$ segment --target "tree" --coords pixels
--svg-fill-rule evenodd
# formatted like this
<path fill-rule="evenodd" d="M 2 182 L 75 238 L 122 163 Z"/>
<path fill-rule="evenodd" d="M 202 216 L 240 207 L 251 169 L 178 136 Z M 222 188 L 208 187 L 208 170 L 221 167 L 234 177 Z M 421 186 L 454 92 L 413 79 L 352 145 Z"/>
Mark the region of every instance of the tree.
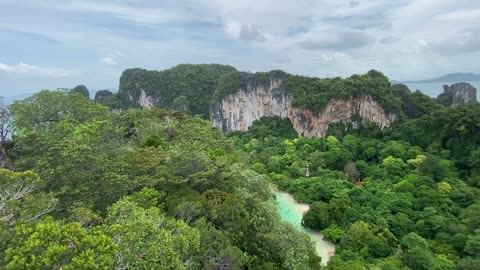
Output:
<path fill-rule="evenodd" d="M 357 249 L 360 250 L 364 247 L 368 246 L 373 239 L 374 237 L 369 224 L 363 221 L 357 221 L 351 225 L 347 232 L 347 236 L 349 240 L 352 245 L 353 249 Z"/>
<path fill-rule="evenodd" d="M 422 174 L 430 176 L 435 180 L 438 182 L 439 181 L 443 180 L 446 174 L 446 169 L 443 165 L 442 167 L 441 161 L 438 157 L 433 155 L 429 155 L 421 162 L 419 166 L 419 170 Z"/>
<path fill-rule="evenodd" d="M 64 129 L 55 128 L 60 122 L 65 121 L 63 124 L 68 125 L 61 128 L 71 128 L 63 132 L 70 132 L 72 126 L 79 123 L 83 123 L 96 118 L 105 117 L 108 108 L 94 103 L 90 100 L 86 99 L 75 93 L 69 93 L 62 91 L 50 91 L 44 90 L 21 101 L 14 102 L 9 108 L 12 115 L 12 126 L 17 135 L 23 136 L 33 132 L 41 132 L 45 135 L 52 135 L 52 132 L 56 132 L 62 136 L 66 133 L 60 133 Z"/>
<path fill-rule="evenodd" d="M 35 220 L 54 210 L 57 204 L 57 200 L 50 194 L 46 194 L 38 191 L 43 186 L 43 181 L 34 173 L 30 171 L 16 173 L 6 169 L 0 169 L 0 219 L 12 224 L 20 220 L 27 222 Z"/>
<path fill-rule="evenodd" d="M 331 219 L 329 215 L 329 211 L 328 204 L 323 202 L 315 202 L 310 205 L 309 210 L 303 215 L 302 226 L 313 229 L 324 229 L 331 225 Z"/>
<path fill-rule="evenodd" d="M 63 224 L 54 221 L 50 217 L 33 226 L 21 225 L 16 228 L 15 239 L 13 244 L 7 249 L 4 261 L 6 269 L 64 269 L 68 270 L 81 269 L 112 269 L 117 252 L 117 247 L 111 238 L 97 228 L 90 231 L 84 228 L 78 223 L 71 223 Z"/>
<path fill-rule="evenodd" d="M 198 250 L 200 242 L 200 236 L 198 230 L 187 226 L 184 222 L 175 220 L 162 216 L 157 208 L 153 208 L 143 209 L 133 202 L 128 198 L 124 198 L 110 207 L 108 211 L 108 215 L 106 219 L 107 229 L 107 234 L 111 236 L 118 248 L 115 264 L 116 268 L 149 269 L 188 269 L 189 265 L 193 263 L 192 258 Z"/>
<path fill-rule="evenodd" d="M 399 158 L 395 158 L 391 156 L 389 156 L 382 160 L 382 162 L 381 167 L 386 169 L 389 175 L 393 176 L 402 177 L 406 174 L 405 168 L 407 167 L 405 162 L 401 159 Z"/>
<path fill-rule="evenodd" d="M 100 103 L 101 103 L 106 99 L 112 96 L 114 94 L 111 91 L 107 90 L 100 90 L 96 92 L 94 99 L 95 102 Z"/>
<path fill-rule="evenodd" d="M 10 134 L 10 126 L 11 114 L 9 110 L 5 105 L 3 101 L 3 97 L 0 97 L 0 168 L 5 168 L 6 151 L 5 149 L 8 138 Z"/>
<path fill-rule="evenodd" d="M 359 180 L 360 174 L 358 170 L 357 169 L 356 164 L 352 162 L 349 162 L 345 165 L 344 170 L 344 171 L 348 179 L 354 182 Z"/>
<path fill-rule="evenodd" d="M 322 233 L 324 236 L 324 238 L 334 243 L 338 244 L 340 241 L 345 235 L 345 233 L 342 228 L 334 224 L 332 225 L 331 225 L 322 231 Z"/>
<path fill-rule="evenodd" d="M 480 259 L 476 259 L 467 257 L 460 260 L 457 265 L 457 269 L 460 270 L 477 270 L 479 265 L 480 265 Z"/>
<path fill-rule="evenodd" d="M 172 102 L 172 107 L 174 110 L 185 111 L 189 112 L 189 106 L 190 102 L 189 102 L 187 97 L 185 96 L 177 96 Z"/>
<path fill-rule="evenodd" d="M 469 237 L 467 243 L 466 241 L 465 251 L 473 257 L 479 259 L 480 257 L 480 229 L 477 229 L 474 233 L 474 234 Z"/>
<path fill-rule="evenodd" d="M 84 85 L 79 85 L 75 87 L 70 91 L 73 93 L 77 93 L 89 99 L 90 99 L 89 92 L 88 88 Z"/>
<path fill-rule="evenodd" d="M 217 229 L 211 224 L 206 221 L 204 217 L 195 222 L 195 227 L 200 231 L 200 246 L 198 260 L 203 268 L 201 269 L 243 269 L 247 262 L 248 256 L 237 247 L 231 244 L 231 242 L 225 233 Z"/>

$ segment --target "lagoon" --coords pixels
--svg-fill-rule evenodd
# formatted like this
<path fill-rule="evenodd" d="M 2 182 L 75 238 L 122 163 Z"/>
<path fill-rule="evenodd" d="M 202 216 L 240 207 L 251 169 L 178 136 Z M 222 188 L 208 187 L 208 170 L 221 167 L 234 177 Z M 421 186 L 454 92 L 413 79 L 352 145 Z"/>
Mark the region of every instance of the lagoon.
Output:
<path fill-rule="evenodd" d="M 335 247 L 333 243 L 324 240 L 322 235 L 319 231 L 315 231 L 304 228 L 301 226 L 301 222 L 304 212 L 308 211 L 309 205 L 307 204 L 299 203 L 294 200 L 293 196 L 286 192 L 276 191 L 275 194 L 278 207 L 282 220 L 283 220 L 291 224 L 297 229 L 307 234 L 314 242 L 317 253 L 322 259 L 322 263 L 326 264 L 331 256 L 333 256 L 335 252 Z"/>

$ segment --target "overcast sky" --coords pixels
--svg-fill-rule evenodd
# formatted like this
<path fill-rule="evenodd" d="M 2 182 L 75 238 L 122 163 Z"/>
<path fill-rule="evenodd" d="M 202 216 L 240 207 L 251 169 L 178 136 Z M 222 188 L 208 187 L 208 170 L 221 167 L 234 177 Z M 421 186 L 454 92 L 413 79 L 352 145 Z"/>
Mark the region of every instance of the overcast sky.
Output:
<path fill-rule="evenodd" d="M 480 1 L 468 0 L 298 0 L 167 0 L 0 0 L 0 95 L 13 96 L 48 88 L 67 87 L 83 84 L 92 89 L 116 88 L 123 69 L 137 67 L 160 70 L 182 63 L 220 63 L 235 66 L 238 70 L 255 71 L 282 69 L 291 73 L 321 77 L 344 76 L 376 69 L 397 80 L 430 78 L 452 72 L 480 72 Z"/>

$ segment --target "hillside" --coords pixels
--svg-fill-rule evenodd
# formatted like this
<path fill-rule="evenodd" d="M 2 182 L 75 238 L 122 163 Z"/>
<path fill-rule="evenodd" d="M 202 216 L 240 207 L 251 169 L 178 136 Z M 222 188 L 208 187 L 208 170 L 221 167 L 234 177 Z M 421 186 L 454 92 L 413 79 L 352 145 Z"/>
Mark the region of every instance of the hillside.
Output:
<path fill-rule="evenodd" d="M 119 93 L 108 97 L 104 104 L 117 108 L 136 107 L 150 108 L 156 107 L 187 111 L 194 115 L 198 114 L 211 121 L 214 126 L 220 128 L 225 132 L 240 130 L 245 131 L 254 121 L 264 116 L 275 116 L 288 117 L 298 132 L 307 136 L 323 136 L 331 123 L 341 122 L 350 123 L 356 126 L 362 123 L 373 122 L 383 128 L 391 125 L 400 112 L 400 100 L 392 94 L 388 79 L 380 72 L 373 70 L 363 75 L 354 75 L 348 78 L 330 78 L 320 79 L 289 74 L 280 70 L 252 73 L 237 71 L 234 67 L 210 64 L 208 65 L 181 65 L 162 71 L 149 71 L 141 69 L 131 69 L 124 71 L 121 77 Z M 235 103 L 236 112 L 232 110 L 231 102 Z"/>
<path fill-rule="evenodd" d="M 319 79 L 295 76 L 279 71 L 265 73 L 225 72 L 226 66 L 209 66 L 204 73 L 200 72 L 205 66 L 187 66 L 165 73 L 128 70 L 132 78 L 152 77 L 139 84 L 129 77 L 122 77 L 126 86 L 121 95 L 99 90 L 94 101 L 88 99 L 84 87 L 63 91 L 42 91 L 2 109 L 2 121 L 14 128 L 1 144 L 0 195 L 0 264 L 8 269 L 70 268 L 74 269 L 121 268 L 144 269 L 329 269 L 474 269 L 480 262 L 478 255 L 480 202 L 480 107 L 479 103 L 457 104 L 456 96 L 444 104 L 417 91 L 412 92 L 404 85 L 392 85 L 378 70 L 348 78 Z M 226 137 L 202 115 L 193 116 L 188 113 L 189 103 L 172 103 L 181 106 L 168 110 L 161 108 L 141 108 L 129 91 L 140 89 L 139 102 L 155 94 L 154 80 L 186 98 L 196 96 L 207 87 L 217 86 L 208 98 L 202 97 L 215 113 L 214 107 L 235 119 L 257 113 L 258 119 L 250 118 L 251 124 L 239 130 L 231 130 Z M 272 189 L 290 193 L 298 202 L 309 204 L 307 213 L 288 223 L 282 222 Z M 323 254 L 316 240 L 323 237 L 335 245 L 335 254 Z M 384 121 L 389 113 L 396 113 L 396 119 L 385 126 L 374 119 Z M 303 114 L 293 118 L 278 116 L 275 109 L 279 114 L 296 110 Z M 463 84 L 450 87 L 448 93 L 465 93 Z M 306 123 L 309 128 L 300 133 L 297 128 Z M 323 134 L 307 134 L 308 130 L 322 130 Z M 206 87 L 196 89 L 188 88 L 204 82 Z M 168 106 L 158 95 L 159 106 Z M 215 76 L 214 68 L 221 70 L 222 76 Z M 284 104 L 287 110 L 283 111 L 275 104 Z M 195 74 L 207 74 L 206 79 Z M 126 96 L 129 103 L 121 104 Z"/>
<path fill-rule="evenodd" d="M 10 142 L 0 145 L 7 153 L 6 167 L 0 169 L 0 268 L 13 269 L 284 269 L 320 269 L 320 261 L 309 238 L 286 223 L 280 221 L 267 179 L 248 169 L 238 153 L 220 132 L 211 128 L 208 122 L 185 113 L 156 109 L 148 110 L 134 109 L 113 111 L 88 99 L 81 92 L 43 91 L 10 106 L 15 133 Z"/>

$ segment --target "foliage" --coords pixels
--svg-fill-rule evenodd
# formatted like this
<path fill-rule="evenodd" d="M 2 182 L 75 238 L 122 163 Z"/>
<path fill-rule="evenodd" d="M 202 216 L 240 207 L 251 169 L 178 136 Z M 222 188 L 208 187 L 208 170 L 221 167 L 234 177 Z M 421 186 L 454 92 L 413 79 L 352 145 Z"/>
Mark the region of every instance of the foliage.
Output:
<path fill-rule="evenodd" d="M 247 269 L 320 269 L 320 261 L 309 238 L 289 225 L 280 221 L 267 179 L 248 169 L 241 156 L 224 136 L 199 117 L 188 116 L 185 111 L 147 110 L 111 110 L 76 93 L 60 91 L 43 91 L 11 106 L 14 134 L 12 138 L 12 147 L 7 153 L 15 172 L 0 169 L 1 194 L 0 247 L 0 266 L 9 269 L 38 269 L 51 268 L 74 269 Z"/>
<path fill-rule="evenodd" d="M 354 75 L 348 78 L 343 79 L 338 77 L 334 78 L 320 79 L 311 84 L 306 87 L 302 84 L 291 83 L 287 82 L 287 91 L 293 92 L 293 105 L 295 106 L 307 108 L 315 112 L 321 111 L 332 98 L 342 99 L 346 100 L 352 97 L 358 97 L 364 95 L 370 95 L 378 102 L 382 105 L 386 112 L 399 112 L 401 103 L 400 100 L 394 96 L 390 88 L 390 81 L 379 71 L 372 70 L 364 75 Z"/>
<path fill-rule="evenodd" d="M 0 220 L 13 224 L 17 222 L 24 221 L 28 222 L 37 219 L 46 214 L 54 210 L 57 203 L 57 201 L 51 194 L 39 193 L 38 191 L 44 183 L 36 174 L 31 171 L 20 172 L 16 173 L 6 169 L 0 169 Z"/>
<path fill-rule="evenodd" d="M 470 153 L 476 149 L 480 143 L 480 104 L 467 104 L 463 105 L 443 108 L 431 111 L 420 118 L 396 123 L 390 132 L 393 138 L 404 140 L 413 145 L 417 145 L 425 149 L 430 148 L 433 154 L 440 154 L 439 149 L 444 149 L 449 151 L 448 153 L 454 161 L 459 163 L 460 168 L 464 169 L 469 167 L 468 160 Z"/>
<path fill-rule="evenodd" d="M 90 97 L 89 91 L 87 87 L 84 85 L 79 85 L 70 90 L 73 93 L 77 93 L 89 99 Z"/>
<path fill-rule="evenodd" d="M 110 238 L 99 229 L 95 229 L 91 231 L 84 228 L 78 223 L 61 224 L 51 219 L 46 219 L 33 226 L 20 225 L 15 230 L 15 242 L 6 250 L 5 261 L 5 269 L 12 269 L 100 269 L 111 269 L 114 265 L 114 259 L 117 251 L 117 247 Z"/>
<path fill-rule="evenodd" d="M 348 78 L 331 78 L 321 79 L 292 75 L 280 70 L 252 73 L 237 71 L 234 67 L 212 64 L 204 64 L 198 65 L 184 64 L 162 71 L 150 71 L 138 68 L 125 70 L 120 79 L 120 86 L 118 94 L 106 96 L 99 102 L 113 108 L 130 107 L 139 107 L 140 98 L 148 97 L 154 107 L 167 108 L 177 110 L 185 110 L 193 114 L 198 114 L 207 119 L 217 102 L 225 97 L 241 91 L 249 92 L 259 88 L 268 89 L 273 87 L 274 99 L 288 94 L 293 97 L 292 101 L 294 106 L 308 109 L 317 113 L 321 111 L 332 98 L 345 100 L 368 95 L 381 104 L 385 111 L 398 113 L 401 109 L 402 100 L 393 94 L 388 78 L 378 71 L 372 70 L 363 75 L 354 75 Z"/>
<path fill-rule="evenodd" d="M 233 132 L 228 136 L 233 137 L 239 137 L 243 142 L 247 143 L 256 138 L 279 137 L 291 139 L 298 137 L 298 135 L 288 118 L 283 119 L 277 116 L 271 117 L 263 117 L 258 120 L 255 120 L 249 128 L 247 132 Z"/>
<path fill-rule="evenodd" d="M 391 86 L 393 94 L 398 97 L 402 99 L 402 112 L 409 118 L 418 118 L 425 114 L 429 113 L 433 111 L 441 108 L 443 103 L 428 96 L 422 93 L 418 90 L 411 92 L 407 86 L 403 84 L 395 84 Z"/>
<path fill-rule="evenodd" d="M 456 133 L 447 136 L 449 151 L 444 151 L 443 144 L 427 143 L 419 147 L 407 141 L 425 140 L 413 132 L 408 140 L 391 140 L 398 127 L 383 131 L 381 137 L 363 137 L 356 133 L 345 132 L 341 137 L 329 136 L 325 138 L 297 138 L 250 136 L 248 142 L 243 138 L 250 133 L 233 134 L 230 139 L 240 149 L 244 151 L 245 158 L 255 170 L 266 175 L 281 189 L 292 194 L 297 201 L 309 203 L 311 208 L 304 214 L 302 223 L 305 227 L 322 231 L 326 239 L 336 242 L 336 255 L 330 261 L 327 269 L 350 269 L 367 267 L 374 269 L 453 269 L 458 266 L 467 269 L 477 257 L 478 219 L 474 218 L 479 212 L 478 202 L 480 193 L 477 187 L 467 183 L 474 183 L 478 171 L 476 134 L 470 133 L 476 109 L 471 104 L 460 108 L 441 108 L 440 112 L 444 110 L 457 113 L 456 127 L 463 122 L 470 124 L 463 129 L 470 137 L 463 140 L 469 148 L 463 155 L 468 158 L 465 164 L 450 160 L 461 144 Z M 427 112 L 419 118 L 405 121 L 410 123 L 427 119 L 440 123 L 446 119 L 431 119 L 433 112 Z M 436 111 L 437 115 L 451 119 L 452 125 L 455 118 Z M 464 165 L 470 166 L 471 175 L 463 173 Z M 308 165 L 310 174 L 307 179 L 304 171 Z M 431 130 L 429 136 L 437 136 L 438 132 Z"/>
<path fill-rule="evenodd" d="M 193 114 L 199 114 L 206 118 L 209 118 L 209 108 L 212 98 L 221 78 L 232 72 L 237 71 L 232 67 L 223 65 L 211 64 L 195 65 L 187 64 L 183 64 L 163 71 L 149 71 L 142 69 L 128 69 L 124 71 L 120 79 L 120 86 L 118 95 L 125 105 L 130 106 L 136 106 L 132 102 L 138 100 L 143 91 L 148 96 L 152 97 L 156 102 L 156 107 L 178 109 L 179 97 L 184 96 L 182 104 L 189 104 L 189 111 Z"/>

